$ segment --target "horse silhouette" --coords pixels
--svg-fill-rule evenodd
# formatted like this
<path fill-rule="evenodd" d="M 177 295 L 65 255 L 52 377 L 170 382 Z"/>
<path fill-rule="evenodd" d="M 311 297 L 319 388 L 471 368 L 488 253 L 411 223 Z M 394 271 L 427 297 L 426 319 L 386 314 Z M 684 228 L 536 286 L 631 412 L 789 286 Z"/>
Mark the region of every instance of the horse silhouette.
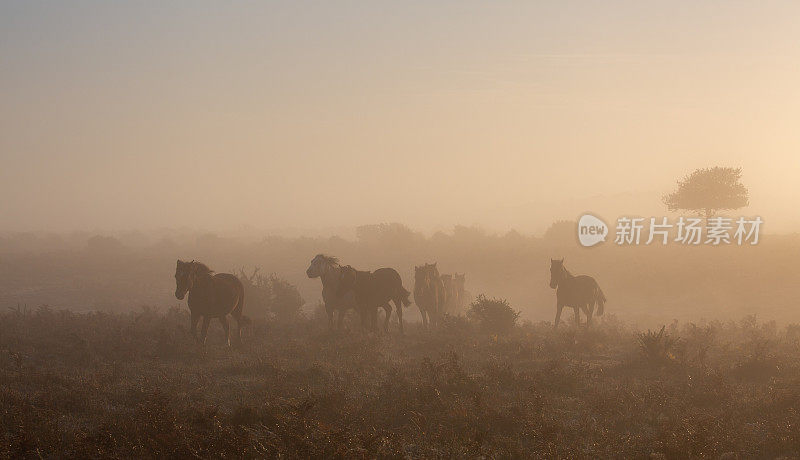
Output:
<path fill-rule="evenodd" d="M 175 274 L 176 286 L 175 297 L 182 301 L 188 292 L 187 303 L 191 313 L 191 335 L 202 344 L 205 344 L 210 319 L 218 318 L 224 328 L 228 346 L 231 346 L 230 327 L 226 315 L 231 314 L 237 322 L 236 341 L 237 346 L 241 344 L 241 327 L 243 319 L 244 289 L 240 280 L 234 275 L 226 273 L 215 273 L 204 264 L 196 261 L 186 262 L 178 260 Z M 197 324 L 201 316 L 203 320 L 201 338 L 197 338 Z"/>
<path fill-rule="evenodd" d="M 422 266 L 415 266 L 414 300 L 418 307 L 422 316 L 424 328 L 429 329 L 429 324 L 434 327 L 438 326 L 439 321 L 443 313 L 446 301 L 446 293 L 444 285 L 435 263 L 431 264 L 426 263 Z"/>
<path fill-rule="evenodd" d="M 352 308 L 358 310 L 355 294 L 352 290 L 340 290 L 340 284 L 342 267 L 336 257 L 321 254 L 317 254 L 312 260 L 306 272 L 308 278 L 320 278 L 323 286 L 322 295 L 331 330 L 340 330 L 347 310 Z M 391 313 L 391 307 L 388 303 L 382 306 L 386 312 L 386 320 L 387 324 Z M 358 312 L 362 315 L 362 325 L 366 327 L 366 319 L 361 311 Z M 334 322 L 338 311 L 338 319 Z"/>
<path fill-rule="evenodd" d="M 595 279 L 586 275 L 572 275 L 564 265 L 564 258 L 560 259 L 551 259 L 550 274 L 551 272 L 550 287 L 556 289 L 557 309 L 554 328 L 558 327 L 563 307 L 573 307 L 575 314 L 576 324 L 580 324 L 580 317 L 579 310 L 583 310 L 587 317 L 587 328 L 591 323 L 595 305 L 598 307 L 597 312 L 598 316 L 603 315 L 606 298 Z"/>
<path fill-rule="evenodd" d="M 362 323 L 366 324 L 371 321 L 373 330 L 377 328 L 377 308 L 382 307 L 387 310 L 384 325 L 384 329 L 387 333 L 391 311 L 389 301 L 393 301 L 398 318 L 400 333 L 404 334 L 404 328 L 402 314 L 402 308 L 410 305 L 409 297 L 410 293 L 402 285 L 402 280 L 398 272 L 391 268 L 380 268 L 373 272 L 357 270 L 350 266 L 343 266 L 340 271 L 339 289 L 340 295 L 350 292 L 354 292 L 357 308 L 362 313 Z"/>
<path fill-rule="evenodd" d="M 464 302 L 465 292 L 465 274 L 453 273 L 455 274 L 441 274 L 442 283 L 444 288 L 445 296 L 445 305 L 443 312 L 449 313 L 462 311 Z"/>
<path fill-rule="evenodd" d="M 454 275 L 453 305 L 457 312 L 463 310 L 465 301 L 466 294 L 465 287 L 465 273 L 460 274 L 456 273 Z"/>
<path fill-rule="evenodd" d="M 322 285 L 322 296 L 326 312 L 328 316 L 329 328 L 332 330 L 337 329 L 341 329 L 343 320 L 347 310 L 356 307 L 354 295 L 351 291 L 340 296 L 339 289 L 339 284 L 341 267 L 337 258 L 323 254 L 317 254 L 312 260 L 306 271 L 308 278 L 320 278 Z M 339 313 L 337 322 L 335 322 L 337 312 Z"/>

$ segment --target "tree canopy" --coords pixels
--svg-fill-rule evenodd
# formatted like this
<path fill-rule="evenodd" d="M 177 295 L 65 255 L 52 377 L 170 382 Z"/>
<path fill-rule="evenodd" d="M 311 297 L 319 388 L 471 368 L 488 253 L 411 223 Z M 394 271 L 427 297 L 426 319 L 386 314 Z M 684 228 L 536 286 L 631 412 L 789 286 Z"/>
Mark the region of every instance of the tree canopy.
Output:
<path fill-rule="evenodd" d="M 673 192 L 664 196 L 663 201 L 670 211 L 687 210 L 695 212 L 708 218 L 720 210 L 728 210 L 737 209 L 749 205 L 748 190 L 740 181 L 742 168 L 720 167 L 707 168 L 698 169 L 678 182 L 678 188 Z"/>

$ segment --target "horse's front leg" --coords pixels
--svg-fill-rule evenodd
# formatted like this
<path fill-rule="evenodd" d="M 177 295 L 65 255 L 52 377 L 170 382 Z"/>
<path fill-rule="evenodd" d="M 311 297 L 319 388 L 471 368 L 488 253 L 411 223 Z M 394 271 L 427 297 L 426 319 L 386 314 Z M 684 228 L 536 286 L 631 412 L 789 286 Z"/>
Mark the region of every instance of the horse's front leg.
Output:
<path fill-rule="evenodd" d="M 191 313 L 191 334 L 193 338 L 197 341 L 198 340 L 197 333 L 197 325 L 201 316 L 195 312 L 193 310 Z"/>
<path fill-rule="evenodd" d="M 557 329 L 558 326 L 560 321 L 560 316 L 561 316 L 564 305 L 559 303 L 557 303 L 557 308 L 556 315 L 554 323 L 554 329 Z"/>
<path fill-rule="evenodd" d="M 337 332 L 342 330 L 343 321 L 346 311 L 347 310 L 342 309 L 338 309 L 334 313 L 338 315 L 337 317 L 336 328 Z"/>
<path fill-rule="evenodd" d="M 391 304 L 387 303 L 383 305 L 384 313 L 385 311 L 385 316 L 383 324 L 383 328 L 385 333 L 388 333 L 389 320 L 390 320 L 392 308 Z"/>
<path fill-rule="evenodd" d="M 201 334 L 200 344 L 204 346 L 206 342 L 207 334 L 210 321 L 210 319 L 208 316 L 204 316 L 203 319 Z"/>
<path fill-rule="evenodd" d="M 575 316 L 575 322 L 576 326 L 579 326 L 580 324 L 580 307 L 576 306 L 577 307 L 573 307 Z"/>
<path fill-rule="evenodd" d="M 335 321 L 335 315 L 336 311 L 335 308 L 327 303 L 325 303 L 325 308 L 328 319 L 329 330 L 333 330 L 334 329 Z"/>
<path fill-rule="evenodd" d="M 404 335 L 403 312 L 403 307 L 402 300 L 394 300 L 396 310 L 398 318 L 399 327 L 400 335 Z M 387 321 L 386 328 L 388 333 L 388 314 L 387 317 Z"/>
<path fill-rule="evenodd" d="M 376 321 L 377 310 L 372 311 L 371 309 L 361 309 L 360 312 L 362 331 L 372 331 L 374 325 Z"/>

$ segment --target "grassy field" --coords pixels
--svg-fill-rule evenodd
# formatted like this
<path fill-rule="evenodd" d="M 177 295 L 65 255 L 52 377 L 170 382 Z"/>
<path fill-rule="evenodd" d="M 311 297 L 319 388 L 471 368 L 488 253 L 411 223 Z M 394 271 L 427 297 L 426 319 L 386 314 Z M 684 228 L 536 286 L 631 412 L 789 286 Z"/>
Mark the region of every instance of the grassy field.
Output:
<path fill-rule="evenodd" d="M 800 447 L 800 326 L 780 327 L 748 317 L 732 323 L 668 324 L 663 333 L 634 331 L 611 315 L 590 331 L 570 324 L 554 332 L 549 324 L 522 324 L 503 337 L 484 333 L 463 317 L 449 318 L 438 333 L 428 333 L 411 324 L 404 338 L 397 335 L 395 324 L 389 336 L 366 334 L 351 324 L 349 332 L 331 335 L 318 317 L 283 325 L 259 320 L 245 328 L 243 349 L 226 349 L 219 324 L 214 324 L 205 351 L 199 350 L 188 334 L 188 314 L 183 310 L 77 314 L 46 309 L 31 312 L 13 311 L 0 316 L 0 397 L 2 401 L 2 457 L 324 457 L 331 458 L 416 457 L 622 457 L 626 458 L 749 457 L 797 457 Z"/>

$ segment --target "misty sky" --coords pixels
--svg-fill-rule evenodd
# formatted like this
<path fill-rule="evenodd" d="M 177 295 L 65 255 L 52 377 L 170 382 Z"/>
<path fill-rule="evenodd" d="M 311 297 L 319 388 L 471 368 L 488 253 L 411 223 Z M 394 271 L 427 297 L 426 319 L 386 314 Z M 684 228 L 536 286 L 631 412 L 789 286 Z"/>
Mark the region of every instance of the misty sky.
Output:
<path fill-rule="evenodd" d="M 627 213 L 646 208 L 664 214 L 658 198 L 695 167 L 742 166 L 752 205 L 737 214 L 761 214 L 770 230 L 800 230 L 800 214 L 795 203 L 800 191 L 800 1 L 661 1 L 458 2 L 204 2 L 1 2 L 0 10 L 0 230 L 50 230 L 184 227 L 224 230 L 248 225 L 259 228 L 320 228 L 399 220 L 421 230 L 467 224 L 532 231 L 557 218 L 568 218 L 587 210 Z"/>

